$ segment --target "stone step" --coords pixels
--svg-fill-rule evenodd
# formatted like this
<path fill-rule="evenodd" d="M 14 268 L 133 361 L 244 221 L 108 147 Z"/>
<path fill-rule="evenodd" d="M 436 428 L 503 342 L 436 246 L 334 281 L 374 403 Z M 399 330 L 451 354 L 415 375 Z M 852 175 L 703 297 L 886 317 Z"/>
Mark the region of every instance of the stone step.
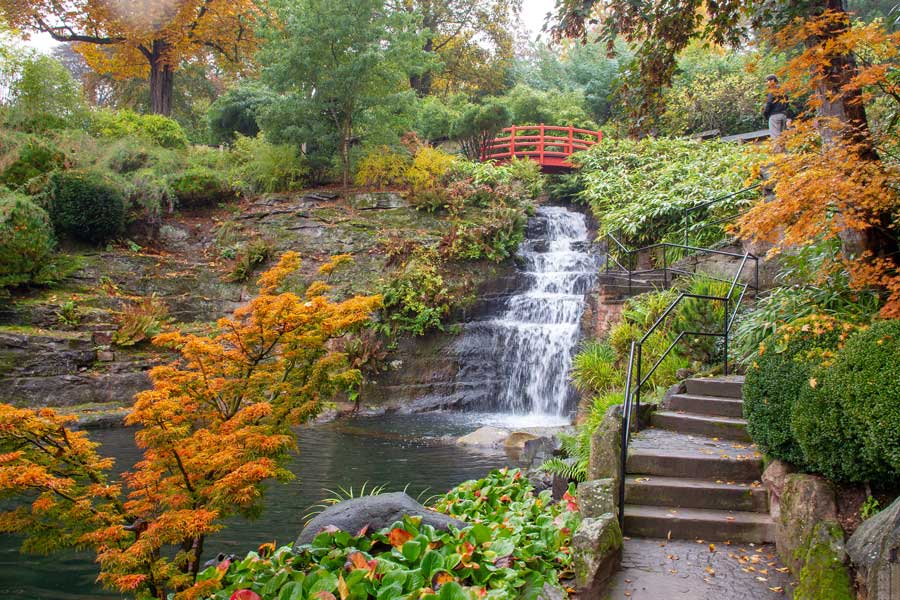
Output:
<path fill-rule="evenodd" d="M 686 380 L 687 392 L 692 395 L 720 397 L 738 399 L 742 398 L 742 387 L 744 378 L 737 376 L 729 376 L 727 377 L 693 378 Z"/>
<path fill-rule="evenodd" d="M 768 499 L 766 489 L 758 482 L 750 483 L 721 480 L 715 481 L 685 478 L 630 475 L 626 477 L 625 504 L 721 510 L 731 510 L 768 513 Z"/>
<path fill-rule="evenodd" d="M 752 441 L 746 429 L 746 421 L 742 419 L 700 415 L 670 411 L 656 411 L 651 418 L 651 422 L 654 427 L 671 431 L 742 441 Z"/>
<path fill-rule="evenodd" d="M 669 399 L 668 408 L 673 411 L 713 416 L 719 416 L 737 418 L 743 418 L 743 401 L 738 399 L 688 394 L 675 394 Z"/>
<path fill-rule="evenodd" d="M 759 479 L 762 471 L 762 459 L 753 457 L 741 458 L 727 457 L 719 455 L 698 455 L 691 453 L 682 453 L 659 450 L 630 449 L 626 465 L 627 474 L 704 479 L 714 481 L 728 481 L 751 482 Z"/>
<path fill-rule="evenodd" d="M 765 543 L 773 541 L 775 526 L 768 514 L 752 512 L 632 505 L 626 504 L 624 508 L 624 532 L 625 536 L 714 541 L 728 541 L 748 543 Z"/>

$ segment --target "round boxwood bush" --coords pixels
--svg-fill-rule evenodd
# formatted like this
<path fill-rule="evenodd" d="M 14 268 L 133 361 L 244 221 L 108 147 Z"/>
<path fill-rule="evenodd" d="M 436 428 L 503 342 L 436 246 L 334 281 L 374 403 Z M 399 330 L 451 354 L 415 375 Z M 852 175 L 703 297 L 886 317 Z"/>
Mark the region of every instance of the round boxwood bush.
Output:
<path fill-rule="evenodd" d="M 234 199 L 235 193 L 225 176 L 219 172 L 207 167 L 197 166 L 178 174 L 171 179 L 170 186 L 177 199 L 179 207 L 190 209 L 211 206 Z"/>
<path fill-rule="evenodd" d="M 810 468 L 836 481 L 847 482 L 875 481 L 893 483 L 900 481 L 900 370 L 897 363 L 900 352 L 900 320 L 876 322 L 870 328 L 853 333 L 831 363 L 823 364 L 805 384 L 792 418 L 792 425 Z"/>
<path fill-rule="evenodd" d="M 123 192 L 114 180 L 97 171 L 73 171 L 55 172 L 50 178 L 49 193 L 50 214 L 57 233 L 92 243 L 101 243 L 113 239 L 122 234 L 124 228 L 125 210 L 125 200 Z"/>
<path fill-rule="evenodd" d="M 0 288 L 42 282 L 46 280 L 50 274 L 50 260 L 55 244 L 53 232 L 49 217 L 45 211 L 23 195 L 9 192 L 0 192 Z"/>
<path fill-rule="evenodd" d="M 12 189 L 20 188 L 34 178 L 62 167 L 65 161 L 65 155 L 57 148 L 47 141 L 36 138 L 31 138 L 18 148 L 18 154 L 15 160 L 5 168 L 0 176 L 0 183 Z"/>
<path fill-rule="evenodd" d="M 747 370 L 743 390 L 743 410 L 748 423 L 748 431 L 760 450 L 768 456 L 786 461 L 800 467 L 805 466 L 804 455 L 796 440 L 791 427 L 791 414 L 803 388 L 807 386 L 812 373 L 818 363 L 831 357 L 853 326 L 824 315 L 814 315 L 796 320 L 781 327 L 761 344 L 759 352 Z"/>

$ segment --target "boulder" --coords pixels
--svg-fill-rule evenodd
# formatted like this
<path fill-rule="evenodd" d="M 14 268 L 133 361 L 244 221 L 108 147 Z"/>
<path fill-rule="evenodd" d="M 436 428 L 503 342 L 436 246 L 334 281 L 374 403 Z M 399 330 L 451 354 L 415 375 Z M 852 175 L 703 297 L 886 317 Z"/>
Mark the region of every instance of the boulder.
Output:
<path fill-rule="evenodd" d="M 833 522 L 821 522 L 813 525 L 812 530 L 804 545 L 796 550 L 796 556 L 803 565 L 797 576 L 798 582 L 793 595 L 794 600 L 855 600 L 852 582 L 846 563 L 846 554 L 844 544 L 844 532 L 838 524 Z"/>
<path fill-rule="evenodd" d="M 803 566 L 804 550 L 807 546 L 817 524 L 821 523 L 838 524 L 838 513 L 834 489 L 830 483 L 822 477 L 798 473 L 784 475 L 782 491 L 779 501 L 779 516 L 775 520 L 776 530 L 775 534 L 777 550 L 782 559 L 789 565 L 794 573 L 799 573 Z"/>
<path fill-rule="evenodd" d="M 857 570 L 858 583 L 866 591 L 868 600 L 886 600 L 900 598 L 900 499 L 897 499 L 885 509 L 863 522 L 850 539 L 847 545 L 847 551 Z"/>
<path fill-rule="evenodd" d="M 622 405 L 616 405 L 608 409 L 601 423 L 592 435 L 588 473 L 588 479 L 593 480 L 598 479 L 611 478 L 617 483 L 621 477 L 621 444 L 622 422 Z"/>
<path fill-rule="evenodd" d="M 473 432 L 457 439 L 457 443 L 461 445 L 471 446 L 492 447 L 501 447 L 510 434 L 507 430 L 489 426 L 485 426 L 480 428 Z"/>
<path fill-rule="evenodd" d="M 519 431 L 514 431 L 508 435 L 508 436 L 504 441 L 504 447 L 508 449 L 523 450 L 527 442 L 540 439 L 539 436 L 527 432 Z"/>
<path fill-rule="evenodd" d="M 596 598 L 604 588 L 606 582 L 616 571 L 621 561 L 623 538 L 617 519 L 612 513 L 607 513 L 599 517 L 583 519 L 573 536 L 572 545 L 576 585 L 582 598 Z"/>
<path fill-rule="evenodd" d="M 777 459 L 771 462 L 764 472 L 761 479 L 769 494 L 770 514 L 776 522 L 780 516 L 780 506 L 781 498 L 784 493 L 787 477 L 793 472 L 793 468 L 789 464 Z"/>
<path fill-rule="evenodd" d="M 616 506 L 614 480 L 610 478 L 595 480 L 590 480 L 580 483 L 577 488 L 577 498 L 581 513 L 584 518 L 598 518 L 607 513 L 616 513 Z"/>
<path fill-rule="evenodd" d="M 352 207 L 359 210 L 392 209 L 401 208 L 405 208 L 409 206 L 408 202 L 398 192 L 371 192 L 367 193 L 358 193 L 351 196 L 349 201 Z"/>
<path fill-rule="evenodd" d="M 389 527 L 394 523 L 402 520 L 404 516 L 422 517 L 422 523 L 438 529 L 447 530 L 451 526 L 461 529 L 467 526 L 466 523 L 428 509 L 403 492 L 395 492 L 353 499 L 338 503 L 328 508 L 311 520 L 298 537 L 296 545 L 311 543 L 316 536 L 327 527 L 333 527 L 354 534 L 366 527 L 373 531 Z"/>

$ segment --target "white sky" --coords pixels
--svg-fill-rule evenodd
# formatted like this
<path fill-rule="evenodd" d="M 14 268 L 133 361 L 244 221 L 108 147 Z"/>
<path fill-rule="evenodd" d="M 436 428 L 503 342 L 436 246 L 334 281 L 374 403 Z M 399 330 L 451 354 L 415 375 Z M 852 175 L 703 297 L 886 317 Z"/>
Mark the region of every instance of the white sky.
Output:
<path fill-rule="evenodd" d="M 523 0 L 522 15 L 522 23 L 529 33 L 529 37 L 533 38 L 539 34 L 545 20 L 546 14 L 552 10 L 555 4 L 554 0 Z M 57 43 L 47 34 L 33 34 L 27 44 L 43 52 L 49 52 Z"/>

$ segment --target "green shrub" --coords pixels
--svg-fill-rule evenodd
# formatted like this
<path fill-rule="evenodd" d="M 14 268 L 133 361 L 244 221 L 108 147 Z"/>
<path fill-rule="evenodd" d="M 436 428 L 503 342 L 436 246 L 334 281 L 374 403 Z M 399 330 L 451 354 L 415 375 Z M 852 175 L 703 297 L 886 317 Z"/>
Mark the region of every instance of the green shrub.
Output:
<path fill-rule="evenodd" d="M 52 274 L 50 260 L 55 244 L 52 227 L 47 213 L 23 195 L 0 191 L 0 288 L 26 284 L 46 282 Z"/>
<path fill-rule="evenodd" d="M 743 392 L 744 402 L 743 407 L 750 435 L 762 452 L 771 457 L 780 459 L 801 467 L 806 465 L 805 455 L 798 444 L 791 426 L 791 415 L 803 389 L 807 387 L 815 367 L 823 361 L 832 359 L 837 348 L 851 326 L 825 315 L 812 315 L 782 326 L 760 346 L 758 354 L 747 369 Z"/>
<path fill-rule="evenodd" d="M 382 289 L 383 307 L 388 333 L 405 331 L 419 336 L 436 329 L 443 331 L 443 320 L 451 311 L 451 295 L 441 274 L 439 254 L 430 249 L 424 249 L 416 252 Z"/>
<path fill-rule="evenodd" d="M 92 134 L 100 137 L 117 139 L 135 136 L 142 137 L 163 147 L 173 149 L 186 148 L 189 144 L 188 138 L 180 124 L 176 121 L 161 115 L 141 115 L 128 110 L 117 110 L 100 109 L 92 112 L 91 117 L 90 130 Z"/>
<path fill-rule="evenodd" d="M 876 481 L 880 483 L 894 483 L 900 480 L 900 370 L 896 364 L 900 353 L 900 320 L 876 322 L 869 328 L 852 333 L 832 361 L 823 365 L 803 385 L 799 400 L 794 409 L 792 422 L 798 441 L 811 468 L 836 481 L 849 482 Z"/>
<path fill-rule="evenodd" d="M 22 187 L 34 178 L 60 168 L 65 164 L 65 155 L 54 145 L 50 141 L 43 138 L 31 137 L 16 149 L 16 158 L 5 168 L 0 176 L 0 184 L 16 190 Z"/>
<path fill-rule="evenodd" d="M 604 394 L 623 386 L 623 376 L 622 369 L 617 365 L 618 359 L 616 352 L 610 344 L 596 341 L 589 341 L 584 343 L 573 359 L 571 377 L 576 386 L 580 390 L 597 394 Z"/>
<path fill-rule="evenodd" d="M 119 346 L 133 346 L 151 339 L 162 331 L 171 320 L 168 316 L 168 309 L 165 303 L 154 294 L 126 304 L 117 316 L 117 329 L 113 339 L 114 343 Z"/>
<path fill-rule="evenodd" d="M 125 208 L 124 194 L 116 182 L 100 172 L 88 170 L 71 170 L 52 174 L 48 185 L 50 214 L 57 233 L 92 243 L 102 243 L 115 238 L 122 234 L 124 228 Z"/>
<path fill-rule="evenodd" d="M 235 262 L 228 277 L 229 281 L 238 283 L 246 281 L 258 267 L 264 263 L 272 256 L 273 250 L 272 244 L 268 241 L 262 238 L 258 238 L 251 241 L 239 249 L 236 256 Z"/>
<path fill-rule="evenodd" d="M 301 188 L 306 182 L 309 172 L 295 146 L 288 144 L 273 144 L 267 141 L 264 136 L 250 137 L 238 135 L 234 144 L 231 158 L 233 162 L 232 175 L 234 186 L 248 193 L 268 193 L 289 191 Z"/>
<path fill-rule="evenodd" d="M 5 81 L 10 83 L 6 92 L 11 102 L 4 116 L 6 124 L 17 129 L 36 132 L 44 132 L 55 129 L 82 127 L 86 111 L 86 105 L 81 87 L 64 65 L 52 57 L 33 53 L 21 63 L 21 72 Z"/>
<path fill-rule="evenodd" d="M 249 83 L 228 90 L 213 102 L 207 113 L 207 120 L 212 143 L 216 144 L 225 143 L 230 143 L 240 136 L 255 138 L 261 130 L 257 120 L 261 111 L 274 102 L 276 95 L 265 86 L 253 83 Z"/>
<path fill-rule="evenodd" d="M 213 206 L 217 204 L 235 199 L 235 193 L 223 172 L 205 167 L 195 166 L 173 176 L 169 179 L 169 184 L 181 208 L 190 209 Z"/>

